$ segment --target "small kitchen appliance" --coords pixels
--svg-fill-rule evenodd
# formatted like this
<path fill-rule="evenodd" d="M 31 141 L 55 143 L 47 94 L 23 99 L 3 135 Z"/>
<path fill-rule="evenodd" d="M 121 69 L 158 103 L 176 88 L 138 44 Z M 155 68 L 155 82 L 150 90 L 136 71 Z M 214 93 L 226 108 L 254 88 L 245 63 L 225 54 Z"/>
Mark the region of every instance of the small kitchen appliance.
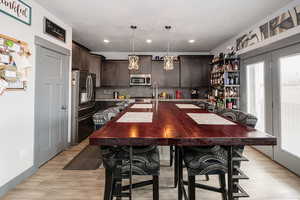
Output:
<path fill-rule="evenodd" d="M 199 97 L 199 90 L 195 88 L 191 90 L 191 99 L 198 99 Z"/>
<path fill-rule="evenodd" d="M 118 99 L 119 95 L 119 92 L 118 91 L 114 91 L 113 93 L 113 97 L 114 99 Z"/>
<path fill-rule="evenodd" d="M 151 84 L 151 74 L 131 74 L 130 77 L 130 86 L 151 86 L 152 82 Z"/>
<path fill-rule="evenodd" d="M 182 99 L 182 91 L 176 90 L 176 99 Z"/>

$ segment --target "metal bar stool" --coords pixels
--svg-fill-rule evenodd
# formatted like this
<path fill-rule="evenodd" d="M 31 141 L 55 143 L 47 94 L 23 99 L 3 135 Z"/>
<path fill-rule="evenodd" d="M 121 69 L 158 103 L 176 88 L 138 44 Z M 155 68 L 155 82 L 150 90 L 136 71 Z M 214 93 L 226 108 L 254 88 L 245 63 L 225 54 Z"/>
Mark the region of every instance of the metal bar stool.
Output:
<path fill-rule="evenodd" d="M 173 163 L 173 159 L 174 161 L 174 188 L 177 188 L 178 182 L 178 154 L 176 148 L 178 147 L 170 146 L 170 167 L 172 167 Z M 196 104 L 201 108 L 201 109 L 211 111 L 209 112 L 213 112 L 214 110 L 213 106 L 210 103 L 206 102 L 200 102 Z M 209 181 L 209 175 L 205 175 L 205 181 Z"/>
<path fill-rule="evenodd" d="M 200 188 L 212 191 L 222 193 L 222 200 L 227 200 L 228 196 L 226 189 L 226 184 L 225 173 L 232 173 L 234 179 L 227 182 L 234 183 L 229 185 L 233 192 L 233 196 L 230 196 L 229 199 L 233 198 L 236 199 L 243 197 L 249 197 L 245 190 L 239 185 L 239 180 L 249 179 L 242 171 L 240 168 L 241 162 L 248 161 L 242 154 L 245 146 L 239 146 L 228 149 L 227 147 L 219 146 L 210 146 L 208 147 L 187 147 L 183 148 L 183 159 L 187 168 L 188 174 L 188 181 L 183 181 L 183 184 L 188 184 L 188 200 L 195 200 L 196 196 L 195 191 L 196 188 Z M 253 128 L 254 128 L 257 122 L 257 118 L 255 116 L 238 111 L 226 109 L 217 113 L 232 120 Z M 210 186 L 197 183 L 195 183 L 195 175 L 219 175 L 220 188 Z M 228 163 L 228 160 L 232 160 L 232 163 Z M 179 171 L 183 171 L 180 168 Z"/>
<path fill-rule="evenodd" d="M 112 200 L 115 196 L 117 200 L 125 196 L 132 200 L 132 189 L 149 185 L 153 185 L 153 200 L 159 200 L 159 175 L 160 167 L 159 152 L 157 147 L 153 146 L 141 146 L 137 147 L 127 146 L 101 146 L 102 157 L 105 169 L 105 185 L 104 200 Z M 114 117 L 124 108 L 125 110 L 126 104 L 122 104 L 117 107 L 113 107 L 99 112 L 95 114 L 94 119 L 95 124 L 95 128 L 100 128 L 106 123 Z M 136 183 L 132 184 L 132 175 L 152 175 L 152 180 Z M 122 179 L 129 179 L 129 185 L 125 186 L 122 186 Z M 123 192 L 128 190 L 130 192 Z"/>
<path fill-rule="evenodd" d="M 103 147 L 101 148 L 103 159 L 104 164 L 106 171 L 105 191 L 104 196 L 104 200 L 112 200 L 114 196 L 118 199 L 125 197 L 132 198 L 132 189 L 146 186 L 147 185 L 153 185 L 153 200 L 159 200 L 159 171 L 160 167 L 159 158 L 159 153 L 158 148 L 153 146 L 141 147 L 132 147 L 118 146 L 116 147 Z M 132 175 L 147 175 L 152 176 L 152 180 L 136 183 L 132 183 Z M 129 179 L 129 185 L 122 186 L 122 179 Z M 123 192 L 128 190 L 130 192 Z"/>

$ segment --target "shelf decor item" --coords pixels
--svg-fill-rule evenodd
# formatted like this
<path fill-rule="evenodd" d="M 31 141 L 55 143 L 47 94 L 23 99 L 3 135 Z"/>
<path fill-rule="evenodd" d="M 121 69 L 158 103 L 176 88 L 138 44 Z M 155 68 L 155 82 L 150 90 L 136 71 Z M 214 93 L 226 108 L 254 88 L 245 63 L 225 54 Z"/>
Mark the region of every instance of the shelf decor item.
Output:
<path fill-rule="evenodd" d="M 168 55 L 164 56 L 164 70 L 169 71 L 169 70 L 173 70 L 174 68 L 174 62 L 175 56 L 171 56 L 169 55 L 170 49 L 170 36 L 168 38 L 167 53 L 167 54 Z M 165 28 L 168 32 L 170 34 L 171 26 L 165 26 Z"/>
<path fill-rule="evenodd" d="M 132 36 L 131 44 L 132 46 L 132 54 L 128 56 L 129 64 L 128 69 L 131 70 L 139 70 L 139 58 L 135 53 L 135 31 L 137 28 L 137 26 L 132 26 L 134 25 L 130 26 L 130 29 L 131 27 L 133 33 Z"/>

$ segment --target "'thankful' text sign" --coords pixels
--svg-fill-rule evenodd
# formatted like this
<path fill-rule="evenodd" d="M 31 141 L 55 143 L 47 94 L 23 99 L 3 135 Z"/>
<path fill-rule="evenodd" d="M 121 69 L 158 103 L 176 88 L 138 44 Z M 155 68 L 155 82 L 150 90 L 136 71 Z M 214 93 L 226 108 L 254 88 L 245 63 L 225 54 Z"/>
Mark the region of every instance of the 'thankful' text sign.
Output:
<path fill-rule="evenodd" d="M 0 0 L 0 12 L 1 12 L 18 20 L 26 24 L 31 25 L 31 7 L 25 3 L 20 0 Z"/>

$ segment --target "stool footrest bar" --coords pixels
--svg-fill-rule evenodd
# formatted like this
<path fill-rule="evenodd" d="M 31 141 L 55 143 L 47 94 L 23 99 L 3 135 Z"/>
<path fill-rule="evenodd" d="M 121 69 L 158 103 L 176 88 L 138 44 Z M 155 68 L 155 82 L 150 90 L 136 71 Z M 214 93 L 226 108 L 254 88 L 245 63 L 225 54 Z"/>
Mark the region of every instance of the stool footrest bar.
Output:
<path fill-rule="evenodd" d="M 238 188 L 239 192 L 237 193 L 233 193 L 233 198 L 249 198 L 250 197 L 246 191 L 237 183 L 235 183 L 235 186 Z"/>
<path fill-rule="evenodd" d="M 237 180 L 235 179 L 242 180 L 248 180 L 249 178 L 239 167 L 235 166 L 234 169 L 240 174 L 238 175 L 233 175 L 233 179 L 234 179 Z"/>

